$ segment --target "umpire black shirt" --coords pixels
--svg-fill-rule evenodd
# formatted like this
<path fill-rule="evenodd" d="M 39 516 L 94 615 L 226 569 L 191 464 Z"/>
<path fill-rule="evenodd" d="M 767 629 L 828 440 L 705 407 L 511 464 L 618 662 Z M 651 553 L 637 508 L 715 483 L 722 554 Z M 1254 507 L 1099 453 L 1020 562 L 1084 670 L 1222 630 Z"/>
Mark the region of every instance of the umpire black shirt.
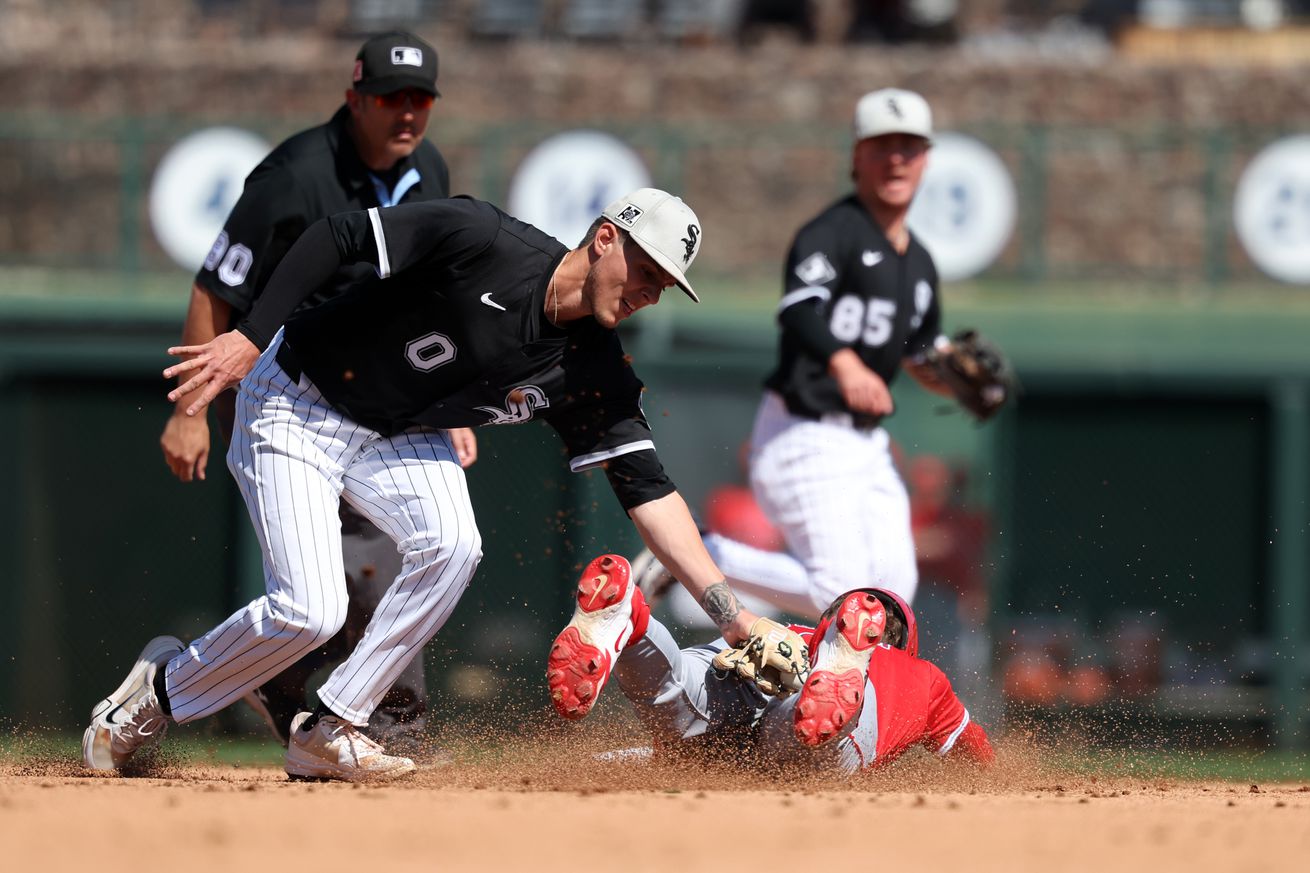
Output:
<path fill-rule="evenodd" d="M 333 214 L 402 202 L 415 202 L 449 197 L 449 170 L 437 148 L 425 139 L 383 179 L 376 177 L 361 161 L 349 132 L 350 114 L 348 106 L 342 106 L 328 122 L 293 135 L 274 149 L 247 177 L 242 194 L 194 281 L 198 286 L 233 306 L 233 325 L 247 312 L 290 247 L 310 224 Z M 304 303 L 308 307 L 338 295 L 362 281 L 376 279 L 376 274 L 368 265 L 350 265 Z"/>

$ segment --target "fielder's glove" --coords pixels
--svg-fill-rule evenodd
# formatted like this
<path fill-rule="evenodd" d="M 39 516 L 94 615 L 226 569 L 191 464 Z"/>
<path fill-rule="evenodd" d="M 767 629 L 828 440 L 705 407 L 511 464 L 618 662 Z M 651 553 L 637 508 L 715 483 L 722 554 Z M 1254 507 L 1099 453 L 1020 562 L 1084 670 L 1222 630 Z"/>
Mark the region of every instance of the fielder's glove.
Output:
<path fill-rule="evenodd" d="M 801 690 L 808 676 L 810 667 L 807 646 L 795 631 L 770 619 L 760 618 L 752 625 L 749 638 L 737 647 L 725 649 L 717 654 L 713 660 L 713 667 L 722 675 L 733 673 L 754 684 L 766 695 L 784 697 Z"/>
<path fill-rule="evenodd" d="M 980 422 L 989 419 L 1007 402 L 1015 391 L 1016 384 L 1012 370 L 1004 355 L 997 346 L 972 329 L 965 329 L 956 333 L 949 342 L 930 350 L 926 358 L 939 380 L 947 386 L 958 402 Z"/>

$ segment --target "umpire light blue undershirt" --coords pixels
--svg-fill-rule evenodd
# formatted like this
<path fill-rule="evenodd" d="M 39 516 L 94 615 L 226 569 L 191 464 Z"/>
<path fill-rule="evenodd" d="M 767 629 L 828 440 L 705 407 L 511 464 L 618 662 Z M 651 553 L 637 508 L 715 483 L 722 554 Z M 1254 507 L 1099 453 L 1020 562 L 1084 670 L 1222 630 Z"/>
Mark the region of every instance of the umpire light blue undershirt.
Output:
<path fill-rule="evenodd" d="M 421 177 L 417 169 L 411 167 L 397 182 L 394 190 L 389 191 L 385 183 L 378 177 L 370 172 L 369 177 L 374 187 L 380 206 L 389 207 L 401 201 L 410 188 L 420 183 Z"/>

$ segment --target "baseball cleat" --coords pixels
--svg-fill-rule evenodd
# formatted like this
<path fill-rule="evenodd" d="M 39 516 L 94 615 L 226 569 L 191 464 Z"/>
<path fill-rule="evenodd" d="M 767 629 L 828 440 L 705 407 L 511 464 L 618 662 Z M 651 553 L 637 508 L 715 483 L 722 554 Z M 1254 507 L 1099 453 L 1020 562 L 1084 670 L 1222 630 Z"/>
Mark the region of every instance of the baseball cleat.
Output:
<path fill-rule="evenodd" d="M 417 768 L 410 758 L 387 755 L 383 747 L 369 738 L 356 726 L 336 716 L 323 715 L 308 729 L 301 727 L 313 713 L 301 711 L 290 724 L 290 736 L 285 759 L 285 771 L 292 780 L 334 780 L 350 782 L 388 781 L 413 773 Z"/>
<path fill-rule="evenodd" d="M 664 597 L 677 580 L 662 564 L 649 549 L 645 548 L 631 561 L 633 579 L 648 605 L 654 605 Z"/>
<path fill-rule="evenodd" d="M 869 664 L 874 650 L 884 631 L 886 619 L 885 609 L 879 600 L 868 592 L 858 591 L 846 595 L 835 615 L 815 632 L 819 637 L 810 675 L 800 693 L 794 710 L 794 731 L 802 744 L 812 747 L 819 746 L 838 736 L 859 712 L 864 702 L 864 688 Z"/>
<path fill-rule="evenodd" d="M 123 767 L 138 749 L 159 742 L 166 732 L 168 720 L 154 691 L 154 681 L 158 670 L 185 648 L 182 642 L 173 636 L 159 636 L 149 641 L 139 656 L 127 677 L 117 689 L 93 708 L 90 725 L 83 734 L 83 761 L 88 768 L 104 771 L 117 770 Z"/>
<path fill-rule="evenodd" d="M 631 639 L 644 633 L 649 611 L 642 594 L 633 583 L 631 566 L 626 558 L 611 554 L 595 559 L 584 569 L 577 586 L 575 611 L 570 622 L 553 642 L 548 659 L 547 676 L 552 702 L 559 715 L 570 720 L 581 719 L 591 710 L 610 675 L 615 659 Z"/>

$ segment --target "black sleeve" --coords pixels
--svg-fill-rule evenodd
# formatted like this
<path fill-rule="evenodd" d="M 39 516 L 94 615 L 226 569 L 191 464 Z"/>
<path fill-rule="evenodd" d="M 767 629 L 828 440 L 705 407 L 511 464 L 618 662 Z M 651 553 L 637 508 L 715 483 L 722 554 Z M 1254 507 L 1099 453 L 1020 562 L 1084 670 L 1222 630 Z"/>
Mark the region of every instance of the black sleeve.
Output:
<path fill-rule="evenodd" d="M 826 363 L 833 353 L 847 346 L 832 334 L 827 317 L 834 289 L 840 284 L 839 266 L 842 262 L 840 236 L 833 227 L 819 221 L 806 226 L 797 235 L 788 254 L 784 275 L 784 295 L 778 309 L 778 322 L 783 331 L 793 339 L 806 354 L 818 361 Z"/>
<path fill-rule="evenodd" d="M 370 249 L 376 253 L 373 261 L 383 279 L 419 264 L 457 267 L 461 263 L 474 260 L 493 244 L 500 230 L 500 214 L 489 204 L 464 197 L 407 203 L 391 207 L 367 210 L 367 228 L 362 224 L 356 213 L 350 213 L 351 221 L 338 230 L 338 240 L 363 252 Z M 346 216 L 335 216 L 334 223 Z"/>
<path fill-rule="evenodd" d="M 824 300 L 812 298 L 794 304 L 780 311 L 777 320 L 783 331 L 790 335 L 809 356 L 825 364 L 833 353 L 846 346 L 833 336 L 824 317 Z"/>
<path fill-rule="evenodd" d="M 581 360 L 566 362 L 566 372 L 579 378 L 571 387 L 572 395 L 589 397 L 589 402 L 574 404 L 547 418 L 548 422 L 562 436 L 568 450 L 570 470 L 578 472 L 599 467 L 605 470 L 611 488 L 626 511 L 673 492 L 675 488 L 665 473 L 656 452 L 650 427 L 641 408 L 642 384 L 627 362 L 617 338 L 612 332 L 606 332 L 603 345 Z"/>
<path fill-rule="evenodd" d="M 619 456 L 604 465 L 607 480 L 625 512 L 674 492 L 676 488 L 665 472 L 654 450 L 643 450 Z"/>
<path fill-rule="evenodd" d="M 320 219 L 306 230 L 283 258 L 247 316 L 235 328 L 261 349 L 266 348 L 278 330 L 296 309 L 317 290 L 329 282 L 346 261 L 338 250 L 329 222 Z"/>

